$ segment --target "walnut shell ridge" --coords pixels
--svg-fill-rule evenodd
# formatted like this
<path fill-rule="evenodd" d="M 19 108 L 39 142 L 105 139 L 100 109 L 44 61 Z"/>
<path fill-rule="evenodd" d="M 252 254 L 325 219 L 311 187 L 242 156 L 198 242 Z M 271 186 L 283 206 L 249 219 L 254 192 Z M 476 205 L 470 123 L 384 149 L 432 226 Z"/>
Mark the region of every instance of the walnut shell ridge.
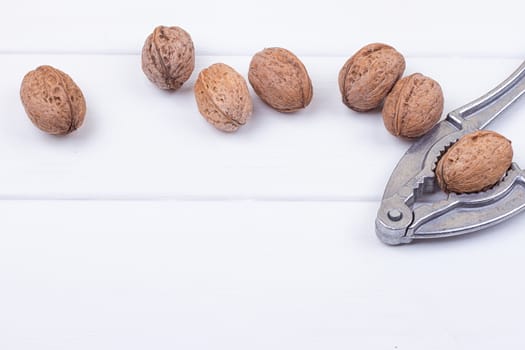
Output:
<path fill-rule="evenodd" d="M 384 124 L 387 130 L 393 135 L 411 138 L 419 137 L 425 134 L 440 120 L 444 105 L 443 93 L 439 84 L 434 80 L 419 73 L 416 73 L 399 80 L 388 95 L 385 100 L 382 112 Z"/>
<path fill-rule="evenodd" d="M 500 181 L 510 167 L 512 162 L 513 153 L 511 142 L 503 136 L 493 131 L 477 131 L 472 133 L 465 135 L 449 148 L 443 156 L 438 161 L 435 172 L 438 184 L 444 192 L 467 193 L 477 192 L 485 190 L 491 187 Z"/>
<path fill-rule="evenodd" d="M 142 50 L 142 69 L 148 79 L 157 86 L 162 89 L 169 90 L 177 90 L 189 79 L 194 69 L 195 61 L 194 45 L 190 36 L 186 31 L 179 27 L 158 26 L 147 38 Z"/>
<path fill-rule="evenodd" d="M 362 48 L 346 61 L 339 73 L 338 81 L 343 103 L 353 110 L 360 112 L 368 111 L 379 107 L 396 82 L 401 76 L 405 69 L 405 61 L 403 56 L 391 46 L 379 43 L 373 43 Z"/>
<path fill-rule="evenodd" d="M 252 113 L 253 107 L 251 98 L 246 81 L 241 75 L 228 65 L 220 63 L 216 63 L 205 69 L 200 72 L 194 87 L 194 91 L 197 104 L 199 111 L 204 118 L 218 129 L 227 132 L 233 132 L 248 121 Z"/>
<path fill-rule="evenodd" d="M 267 104 L 278 111 L 283 112 L 293 112 L 308 106 L 312 99 L 313 95 L 313 88 L 311 80 L 305 67 L 298 57 L 291 52 L 283 48 L 267 48 L 254 55 L 250 63 L 248 79 L 256 94 Z"/>
<path fill-rule="evenodd" d="M 22 103 L 26 112 L 33 124 L 43 131 L 50 134 L 61 135 L 70 133 L 80 127 L 83 123 L 86 111 L 86 103 L 83 95 L 80 89 L 69 75 L 55 68 L 46 65 L 38 67 L 24 76 L 21 86 L 20 93 Z"/>

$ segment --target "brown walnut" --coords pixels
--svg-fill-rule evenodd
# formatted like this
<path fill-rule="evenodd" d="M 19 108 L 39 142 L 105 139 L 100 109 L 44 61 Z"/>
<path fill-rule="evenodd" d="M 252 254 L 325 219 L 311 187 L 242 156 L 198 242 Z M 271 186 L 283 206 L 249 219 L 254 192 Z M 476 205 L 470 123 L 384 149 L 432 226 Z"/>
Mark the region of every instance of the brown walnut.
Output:
<path fill-rule="evenodd" d="M 248 78 L 251 85 L 258 96 L 267 104 L 278 111 L 283 112 L 293 112 L 306 107 L 311 101 L 313 94 L 312 82 L 304 65 L 292 52 L 282 48 L 267 48 L 254 55 L 250 63 Z"/>
<path fill-rule="evenodd" d="M 478 131 L 465 135 L 449 148 L 443 156 L 438 161 L 435 172 L 439 186 L 444 192 L 469 193 L 482 191 L 491 187 L 501 180 L 511 165 L 513 154 L 512 146 L 510 141 L 498 133 L 491 131 Z"/>
<path fill-rule="evenodd" d="M 218 129 L 227 132 L 233 132 L 246 123 L 252 114 L 253 107 L 247 84 L 244 78 L 232 68 L 226 64 L 216 63 L 201 71 L 195 84 L 194 89 L 195 96 L 198 108 L 203 117 Z"/>
<path fill-rule="evenodd" d="M 180 27 L 173 26 L 173 27 L 158 26 L 147 38 L 142 50 L 142 69 L 149 80 L 161 89 L 172 90 L 177 90 L 188 80 L 194 70 L 195 62 L 195 57 L 193 41 L 188 33 Z"/>
<path fill-rule="evenodd" d="M 21 100 L 26 112 L 33 124 L 43 131 L 48 133 L 57 135 L 70 133 L 80 127 L 83 123 L 86 111 L 86 103 L 82 92 L 69 75 L 57 69 L 50 66 L 41 66 L 27 73 L 23 79 L 20 91 Z"/>
<path fill-rule="evenodd" d="M 368 111 L 379 107 L 386 96 L 403 73 L 405 69 L 405 61 L 403 56 L 391 46 L 379 43 L 376 43 L 367 45 L 359 50 L 350 58 L 346 62 L 340 71 L 338 79 L 340 91 L 342 95 L 343 103 L 353 110 L 360 112 Z"/>
<path fill-rule="evenodd" d="M 382 112 L 384 124 L 388 131 L 395 136 L 400 136 L 409 138 L 413 138 L 421 136 L 428 132 L 439 120 L 443 111 L 444 100 L 442 90 L 439 84 L 435 80 L 418 73 L 416 73 L 399 80 L 394 86 L 391 92 L 386 97 Z"/>

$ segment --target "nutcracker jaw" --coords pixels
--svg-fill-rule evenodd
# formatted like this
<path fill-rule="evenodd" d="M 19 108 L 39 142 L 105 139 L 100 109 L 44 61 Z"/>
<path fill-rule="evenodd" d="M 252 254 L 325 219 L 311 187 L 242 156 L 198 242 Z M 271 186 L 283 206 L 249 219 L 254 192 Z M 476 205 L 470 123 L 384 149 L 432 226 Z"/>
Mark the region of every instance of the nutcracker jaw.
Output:
<path fill-rule="evenodd" d="M 525 62 L 504 81 L 488 93 L 468 104 L 451 112 L 429 132 L 411 146 L 396 166 L 386 187 L 375 223 L 376 233 L 380 240 L 389 245 L 409 243 L 416 239 L 448 237 L 476 231 L 488 227 L 505 220 L 525 209 L 525 184 L 523 172 L 514 162 L 502 181 L 489 190 L 471 194 L 446 194 L 440 191 L 437 185 L 434 170 L 441 155 L 453 144 L 464 135 L 484 128 L 525 92 Z"/>

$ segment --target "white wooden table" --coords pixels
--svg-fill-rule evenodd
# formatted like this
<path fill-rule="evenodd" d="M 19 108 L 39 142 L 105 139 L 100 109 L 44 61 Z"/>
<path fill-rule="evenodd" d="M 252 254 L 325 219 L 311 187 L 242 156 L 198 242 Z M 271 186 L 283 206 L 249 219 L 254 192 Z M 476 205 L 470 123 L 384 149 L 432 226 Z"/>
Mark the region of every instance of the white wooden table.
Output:
<path fill-rule="evenodd" d="M 139 3 L 95 0 L 89 2 L 20 0 L 6 4 L 0 14 L 0 295 L 0 350 L 50 349 L 428 349 L 522 349 L 525 345 L 525 284 L 523 280 L 525 215 L 485 231 L 460 238 L 396 247 L 385 246 L 375 238 L 374 220 L 382 193 L 391 171 L 411 142 L 394 138 L 384 129 L 379 111 L 360 115 L 341 104 L 336 75 L 347 58 L 364 44 L 377 41 L 389 43 L 406 55 L 407 73 L 420 72 L 439 81 L 445 93 L 446 112 L 483 94 L 512 72 L 525 57 L 522 26 L 523 4 L 505 0 L 489 6 L 446 0 L 431 5 L 421 1 L 341 3 L 329 0 L 316 4 L 270 0 L 254 3 L 233 0 L 193 2 L 151 1 Z M 227 63 L 246 76 L 249 60 L 256 51 L 269 46 L 285 46 L 304 61 L 314 84 L 314 100 L 306 110 L 287 116 L 269 109 L 254 95 L 254 118 L 236 134 L 219 133 L 198 114 L 191 89 L 199 70 L 215 62 Z M 50 64 L 70 74 L 85 93 L 88 109 L 85 125 L 69 137 L 51 137 L 33 127 L 23 111 L 18 95 L 23 74 L 41 64 Z M 193 37 L 198 57 L 192 79 L 177 93 L 162 92 L 147 81 L 140 68 L 140 50 L 147 35 L 159 24 L 183 26 Z M 490 127 L 512 140 L 517 163 L 525 164 L 525 101 L 520 101 Z"/>

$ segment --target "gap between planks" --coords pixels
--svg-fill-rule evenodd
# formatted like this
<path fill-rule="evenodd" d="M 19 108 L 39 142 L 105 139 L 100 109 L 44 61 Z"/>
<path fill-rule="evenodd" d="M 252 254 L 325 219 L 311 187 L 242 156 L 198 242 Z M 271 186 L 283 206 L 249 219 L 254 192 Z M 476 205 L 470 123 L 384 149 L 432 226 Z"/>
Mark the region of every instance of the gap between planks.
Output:
<path fill-rule="evenodd" d="M 111 51 L 97 50 L 18 50 L 0 49 L 0 55 L 34 55 L 87 56 L 141 56 L 141 50 L 113 50 Z M 524 56 L 515 55 L 479 54 L 468 54 L 449 52 L 451 53 L 420 53 L 417 52 L 413 53 L 404 54 L 404 58 L 421 59 L 467 59 L 492 60 L 496 59 L 507 60 L 523 60 Z M 246 53 L 242 52 L 234 53 L 231 52 L 227 53 L 207 52 L 196 53 L 196 57 L 251 57 L 255 52 Z M 300 54 L 301 57 L 324 58 L 336 58 L 347 59 L 355 52 L 349 52 L 348 55 L 344 55 L 332 53 L 322 53 L 318 54 L 306 53 Z"/>
<path fill-rule="evenodd" d="M 261 196 L 200 196 L 168 195 L 164 196 L 132 195 L 128 196 L 124 195 L 92 196 L 32 196 L 28 195 L 24 196 L 0 196 L 0 201 L 106 201 L 147 202 L 219 202 L 298 202 L 311 203 L 320 202 L 335 203 L 339 202 L 344 203 L 379 203 L 381 199 L 373 197 L 365 197 L 343 196 L 339 197 L 321 196 Z"/>

